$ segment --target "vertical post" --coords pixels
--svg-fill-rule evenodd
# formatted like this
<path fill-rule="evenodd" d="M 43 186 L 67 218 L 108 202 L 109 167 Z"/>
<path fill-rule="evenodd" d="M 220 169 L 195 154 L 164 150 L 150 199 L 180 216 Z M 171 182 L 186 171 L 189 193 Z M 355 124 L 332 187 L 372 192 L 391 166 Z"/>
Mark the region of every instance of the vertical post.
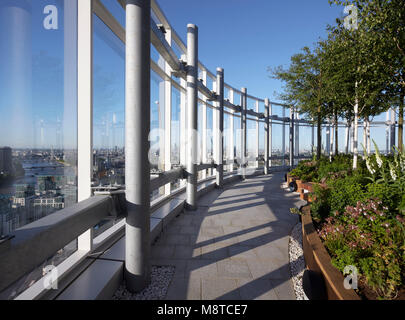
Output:
<path fill-rule="evenodd" d="M 207 143 L 208 137 L 207 132 L 207 107 L 206 103 L 207 99 L 204 94 L 203 99 L 204 103 L 202 105 L 202 126 L 201 131 L 202 139 L 202 153 L 201 155 L 202 163 L 206 163 L 208 162 L 207 155 Z M 202 72 L 202 77 L 203 83 L 206 87 L 207 85 L 207 72 L 208 71 L 204 70 Z M 202 171 L 202 177 L 200 178 L 205 179 L 207 176 L 207 170 Z M 212 131 L 211 134 L 212 136 Z"/>
<path fill-rule="evenodd" d="M 272 164 L 272 159 L 271 161 L 272 155 L 272 120 L 270 120 L 269 123 L 269 160 L 269 165 L 271 168 Z M 269 102 L 269 117 L 273 116 L 272 115 L 272 106 Z"/>
<path fill-rule="evenodd" d="M 171 166 L 172 140 L 172 129 L 171 125 L 172 113 L 172 85 L 170 79 L 165 79 L 164 84 L 164 121 L 164 136 L 162 136 L 162 130 L 159 131 L 160 138 L 159 136 L 160 141 L 164 140 L 164 170 L 167 171 L 171 170 Z M 165 38 L 167 42 L 171 45 L 172 41 L 172 34 L 170 29 L 166 31 Z M 164 193 L 167 197 L 171 192 L 171 184 L 169 183 L 164 186 Z M 172 70 L 169 64 L 165 61 L 165 70 L 168 75 L 171 76 Z"/>
<path fill-rule="evenodd" d="M 92 12 L 92 0 L 85 0 L 83 1 L 78 1 L 78 91 L 78 138 L 78 176 L 78 202 L 85 200 L 91 196 L 91 188 L 93 145 L 92 135 L 93 135 L 93 87 L 92 64 L 93 54 L 92 37 L 93 33 Z M 78 238 L 78 250 L 89 251 L 92 249 L 92 230 L 91 228 Z"/>
<path fill-rule="evenodd" d="M 258 159 L 259 155 L 259 118 L 256 118 L 255 131 L 256 131 L 255 142 L 255 167 L 257 168 L 259 167 L 259 163 Z M 260 101 L 256 100 L 255 106 L 255 110 L 258 114 L 259 110 L 259 102 Z"/>
<path fill-rule="evenodd" d="M 269 133 L 270 128 L 269 121 L 269 107 L 270 109 L 269 103 L 269 99 L 265 97 L 265 103 L 264 101 L 265 107 L 265 116 L 264 143 L 264 174 L 268 175 L 269 171 L 269 154 L 270 154 L 269 150 L 270 142 L 269 144 L 270 135 L 270 131 Z"/>
<path fill-rule="evenodd" d="M 241 115 L 241 132 L 242 136 L 241 143 L 242 144 L 241 149 L 241 157 L 242 175 L 242 179 L 246 179 L 246 171 L 247 163 L 246 159 L 247 153 L 246 155 L 247 137 L 247 118 L 246 120 L 247 114 L 247 88 L 242 88 L 241 91 L 241 108 L 242 106 Z"/>
<path fill-rule="evenodd" d="M 216 172 L 216 185 L 219 189 L 223 187 L 223 147 L 224 143 L 223 139 L 224 121 L 224 70 L 221 68 L 217 68 L 216 83 L 216 92 L 218 96 L 218 103 L 217 105 L 219 109 L 218 126 L 216 134 L 217 136 L 217 157 L 216 161 L 217 165 Z"/>
<path fill-rule="evenodd" d="M 290 123 L 289 130 L 289 161 L 290 169 L 292 169 L 294 164 L 294 108 L 292 107 L 290 107 L 290 120 L 289 125 Z"/>
<path fill-rule="evenodd" d="M 198 92 L 198 43 L 198 27 L 193 24 L 188 24 L 187 39 L 187 59 L 188 63 L 187 70 L 187 110 L 188 120 L 187 118 L 188 135 L 187 152 L 188 150 L 187 165 L 187 185 L 186 189 L 187 193 L 186 206 L 187 210 L 196 210 L 197 206 L 197 154 L 198 144 L 197 133 L 198 114 L 197 110 L 198 106 L 198 102 L 197 98 Z"/>
<path fill-rule="evenodd" d="M 230 119 L 229 128 L 228 127 L 229 133 L 229 146 L 228 144 L 229 152 L 229 159 L 233 161 L 229 165 L 229 171 L 232 172 L 234 167 L 233 163 L 234 161 L 235 156 L 234 149 L 235 140 L 234 133 L 234 121 L 235 117 L 234 115 L 235 113 L 233 109 L 231 112 L 232 114 L 229 119 Z M 229 92 L 229 99 L 230 103 L 234 104 L 234 93 L 232 89 L 230 89 Z"/>
<path fill-rule="evenodd" d="M 183 167 L 187 167 L 187 149 L 186 147 L 188 139 L 187 130 L 187 110 L 186 93 L 181 90 L 180 93 L 180 163 Z M 180 78 L 180 83 L 183 88 L 187 88 L 187 82 L 184 78 Z M 186 186 L 186 179 L 181 179 L 181 187 Z M 182 55 L 182 60 L 186 62 L 186 55 Z"/>
<path fill-rule="evenodd" d="M 126 0 L 126 101 L 125 114 L 125 166 L 126 194 L 127 210 L 125 240 L 125 277 L 128 291 L 138 292 L 148 285 L 150 281 L 150 263 L 149 259 L 150 251 L 150 165 L 148 157 L 150 145 L 149 139 L 150 123 L 150 24 L 151 0 Z"/>
<path fill-rule="evenodd" d="M 286 158 L 285 160 L 286 154 L 285 137 L 285 128 L 286 124 L 285 111 L 285 107 L 283 106 L 282 116 L 283 116 L 282 134 L 282 165 L 285 166 L 286 166 Z"/>

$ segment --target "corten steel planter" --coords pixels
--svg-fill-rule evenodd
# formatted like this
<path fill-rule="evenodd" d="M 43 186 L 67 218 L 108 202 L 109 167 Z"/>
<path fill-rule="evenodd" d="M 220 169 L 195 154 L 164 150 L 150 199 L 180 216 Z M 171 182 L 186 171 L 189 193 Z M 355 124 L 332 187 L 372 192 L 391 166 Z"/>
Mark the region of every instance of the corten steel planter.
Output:
<path fill-rule="evenodd" d="M 314 271 L 322 275 L 323 277 L 326 289 L 327 295 L 326 299 L 331 300 L 360 300 L 360 298 L 353 289 L 344 289 L 344 278 L 341 272 L 332 265 L 331 258 L 326 250 L 326 249 L 318 235 L 313 224 L 309 208 L 309 206 L 302 208 L 303 215 L 302 216 L 302 222 L 303 244 L 304 256 L 307 269 Z"/>
<path fill-rule="evenodd" d="M 299 177 L 291 176 L 288 172 L 287 175 L 287 184 L 288 184 L 293 181 L 296 181 L 298 178 Z"/>

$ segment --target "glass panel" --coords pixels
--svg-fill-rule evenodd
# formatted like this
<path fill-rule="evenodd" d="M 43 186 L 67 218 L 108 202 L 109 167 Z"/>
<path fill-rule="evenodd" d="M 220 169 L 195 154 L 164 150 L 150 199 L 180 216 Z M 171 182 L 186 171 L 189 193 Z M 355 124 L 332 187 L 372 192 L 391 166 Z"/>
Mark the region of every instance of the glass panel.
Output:
<path fill-rule="evenodd" d="M 246 148 L 247 152 L 247 156 L 250 160 L 248 162 L 249 166 L 256 166 L 256 162 L 255 157 L 256 159 L 257 138 L 256 125 L 256 121 L 252 120 L 247 120 L 247 144 Z"/>
<path fill-rule="evenodd" d="M 172 94 L 171 127 L 171 162 L 172 166 L 180 164 L 180 111 L 181 95 L 179 90 L 172 86 Z"/>
<path fill-rule="evenodd" d="M 125 46 L 99 18 L 94 15 L 94 22 L 93 73 L 93 173 L 92 181 L 93 186 L 120 185 L 125 185 L 125 153 L 124 149 L 125 141 Z"/>
<path fill-rule="evenodd" d="M 259 156 L 264 156 L 264 148 L 265 132 L 264 124 L 263 122 L 259 122 Z M 260 163 L 259 161 L 259 166 L 265 165 L 264 164 L 264 162 L 262 160 Z"/>
<path fill-rule="evenodd" d="M 77 202 L 77 1 L 51 0 L 47 1 L 1 0 L 0 5 L 0 167 L 0 235 L 10 234 L 16 229 L 61 209 L 68 207 Z M 42 267 L 52 264 L 57 265 L 77 250 L 76 240 L 52 255 L 49 259 L 19 280 L 10 290 L 11 294 L 9 298 L 13 298 L 31 285 L 43 275 Z"/>
<path fill-rule="evenodd" d="M 283 126 L 282 124 L 278 124 L 273 122 L 272 127 L 272 156 L 278 158 L 273 160 L 272 161 L 272 166 L 278 166 L 282 165 L 282 160 L 281 158 L 283 154 L 282 147 L 282 136 Z"/>
<path fill-rule="evenodd" d="M 4 1 L 0 2 L 0 115 L 0 208 L 0 234 L 8 234 L 17 228 L 75 203 L 77 199 L 77 97 L 76 73 L 77 57 L 76 2 L 71 0 L 65 8 L 65 1 L 30 2 L 20 0 Z M 46 5 L 51 5 L 54 20 L 50 20 L 43 12 Z"/>

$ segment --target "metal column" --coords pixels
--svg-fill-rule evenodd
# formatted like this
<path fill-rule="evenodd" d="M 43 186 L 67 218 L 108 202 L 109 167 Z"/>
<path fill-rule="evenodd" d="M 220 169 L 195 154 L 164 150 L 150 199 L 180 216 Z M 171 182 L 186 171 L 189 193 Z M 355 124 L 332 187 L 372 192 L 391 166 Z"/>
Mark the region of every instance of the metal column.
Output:
<path fill-rule="evenodd" d="M 283 107 L 282 112 L 283 119 L 282 130 L 282 165 L 285 166 L 286 166 L 286 152 L 285 137 L 286 121 L 285 116 L 286 118 L 285 111 L 285 107 Z"/>
<path fill-rule="evenodd" d="M 217 68 L 216 87 L 216 92 L 218 96 L 218 103 L 217 105 L 219 109 L 218 129 L 216 134 L 218 135 L 217 140 L 217 153 L 216 151 L 217 157 L 216 162 L 217 166 L 216 171 L 216 185 L 219 189 L 223 187 L 223 150 L 224 140 L 223 136 L 224 126 L 224 70 L 221 68 Z"/>
<path fill-rule="evenodd" d="M 290 113 L 289 132 L 289 165 L 292 170 L 294 163 L 294 110 L 292 106 L 290 109 Z"/>
<path fill-rule="evenodd" d="M 126 0 L 126 81 L 125 136 L 125 169 L 127 211 L 125 239 L 126 239 L 125 278 L 128 290 L 132 292 L 138 292 L 147 286 L 150 281 L 150 167 L 148 155 L 150 145 L 149 141 L 150 121 L 150 22 L 151 0 Z"/>
<path fill-rule="evenodd" d="M 264 103 L 265 105 L 265 124 L 264 135 L 265 133 L 264 140 L 264 174 L 268 175 L 269 171 L 269 153 L 270 155 L 269 149 L 270 143 L 269 145 L 270 134 L 270 130 L 269 132 L 270 127 L 269 122 L 269 108 L 270 108 L 269 104 L 269 100 L 270 99 L 266 98 Z"/>
<path fill-rule="evenodd" d="M 246 121 L 247 113 L 247 89 L 242 87 L 241 92 L 241 108 L 242 106 L 241 115 L 241 132 L 242 136 L 241 143 L 241 157 L 242 175 L 242 179 L 246 179 L 246 171 L 247 163 L 246 159 L 247 133 L 247 125 Z"/>
<path fill-rule="evenodd" d="M 193 24 L 188 24 L 187 29 L 187 97 L 187 123 L 188 133 L 187 150 L 188 154 L 187 161 L 187 182 L 186 193 L 187 191 L 186 208 L 189 210 L 196 210 L 197 206 L 197 162 L 198 134 L 197 130 L 198 116 L 198 96 L 197 98 L 198 92 L 198 27 Z"/>

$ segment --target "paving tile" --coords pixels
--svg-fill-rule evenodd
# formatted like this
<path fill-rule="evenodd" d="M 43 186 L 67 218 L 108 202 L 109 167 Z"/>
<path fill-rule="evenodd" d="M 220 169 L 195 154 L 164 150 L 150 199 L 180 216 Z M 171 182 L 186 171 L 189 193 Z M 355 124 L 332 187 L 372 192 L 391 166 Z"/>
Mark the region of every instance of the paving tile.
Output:
<path fill-rule="evenodd" d="M 217 261 L 228 258 L 229 256 L 227 248 L 227 245 L 224 243 L 214 243 L 216 242 L 209 244 L 202 247 L 201 250 L 202 253 L 200 258 L 202 259 L 209 260 L 213 259 Z"/>
<path fill-rule="evenodd" d="M 167 294 L 165 298 L 167 300 L 201 300 L 201 279 L 174 278 L 169 286 Z"/>
<path fill-rule="evenodd" d="M 254 250 L 253 251 L 254 247 L 250 246 L 237 245 L 228 247 L 228 249 L 229 257 L 234 258 L 239 258 L 247 260 L 257 260 L 258 258 Z"/>
<path fill-rule="evenodd" d="M 266 261 L 250 260 L 246 260 L 253 278 L 270 279 L 281 279 L 285 280 L 291 278 L 289 264 L 277 261 Z"/>
<path fill-rule="evenodd" d="M 174 251 L 174 245 L 153 245 L 151 249 L 151 255 L 152 259 L 156 259 L 169 258 L 173 257 Z"/>
<path fill-rule="evenodd" d="M 247 279 L 238 279 L 237 282 L 241 298 L 244 300 L 277 300 L 279 299 L 272 284 L 269 279 L 253 279 L 255 280 Z"/>
<path fill-rule="evenodd" d="M 247 263 L 244 259 L 225 259 L 227 260 L 222 260 L 218 262 L 218 274 L 220 277 L 237 279 L 238 278 L 252 278 L 252 275 L 249 269 L 249 267 Z"/>
<path fill-rule="evenodd" d="M 280 300 L 296 300 L 292 283 L 289 279 L 287 280 L 275 280 L 271 279 L 270 281 L 274 287 L 274 290 Z"/>
<path fill-rule="evenodd" d="M 192 260 L 188 260 L 186 265 L 185 276 L 195 278 L 193 277 L 207 278 L 216 277 L 218 273 L 216 260 L 206 260 L 194 259 Z"/>
<path fill-rule="evenodd" d="M 232 185 L 222 190 L 215 190 L 201 197 L 196 211 L 185 211 L 173 220 L 161 236 L 152 250 L 152 262 L 158 265 L 175 265 L 175 273 L 166 299 L 269 299 L 295 299 L 289 270 L 288 245 L 290 231 L 299 218 L 288 211 L 299 198 L 298 194 L 294 194 L 279 188 L 284 173 L 276 173 L 268 176 L 250 177 L 244 181 Z"/>
<path fill-rule="evenodd" d="M 175 234 L 167 234 L 159 239 L 159 243 L 164 243 L 168 245 L 183 245 L 190 244 L 190 237 L 189 235 Z"/>
<path fill-rule="evenodd" d="M 221 278 L 217 278 L 203 279 L 201 280 L 202 284 L 202 300 L 237 300 L 241 299 L 237 285 L 237 281 L 233 279 L 226 279 L 219 277 Z"/>
<path fill-rule="evenodd" d="M 209 227 L 202 226 L 200 230 L 200 234 L 203 236 L 214 237 L 220 236 L 224 234 L 223 228 L 220 226 L 207 226 Z"/>
<path fill-rule="evenodd" d="M 199 232 L 199 227 L 191 225 L 192 226 L 181 226 L 179 229 L 178 234 L 184 234 L 193 235 L 197 235 Z"/>
<path fill-rule="evenodd" d="M 194 246 L 188 245 L 176 245 L 174 249 L 173 259 L 186 259 L 199 258 L 201 255 L 201 248 L 195 248 Z"/>

